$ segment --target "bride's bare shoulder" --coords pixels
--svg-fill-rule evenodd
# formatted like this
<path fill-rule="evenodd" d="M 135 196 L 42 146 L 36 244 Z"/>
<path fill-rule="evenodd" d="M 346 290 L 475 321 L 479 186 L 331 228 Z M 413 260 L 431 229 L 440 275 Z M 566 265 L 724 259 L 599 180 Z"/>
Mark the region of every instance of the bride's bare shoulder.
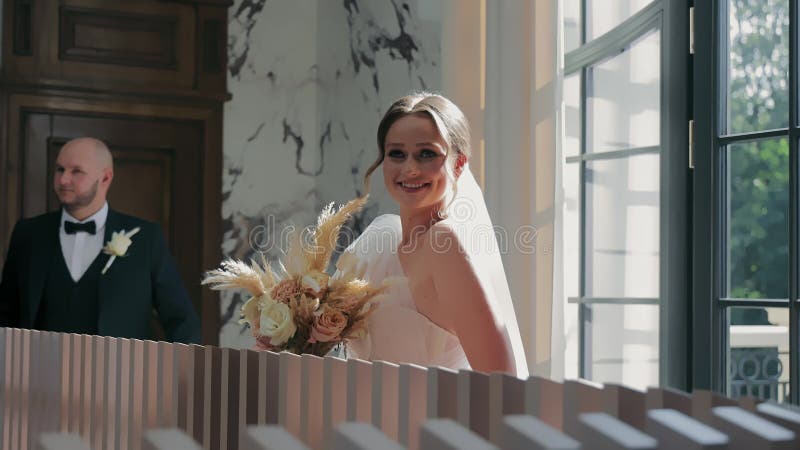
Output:
<path fill-rule="evenodd" d="M 432 225 L 428 231 L 426 238 L 426 246 L 430 256 L 429 261 L 433 264 L 451 263 L 465 261 L 469 261 L 466 243 L 453 224 L 445 220 Z"/>

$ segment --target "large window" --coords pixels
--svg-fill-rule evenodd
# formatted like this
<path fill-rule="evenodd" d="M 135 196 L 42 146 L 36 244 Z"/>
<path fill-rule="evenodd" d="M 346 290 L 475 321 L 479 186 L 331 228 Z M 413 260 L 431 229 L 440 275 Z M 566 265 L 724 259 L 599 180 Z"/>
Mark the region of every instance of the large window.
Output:
<path fill-rule="evenodd" d="M 695 85 L 696 157 L 694 211 L 694 342 L 694 386 L 713 389 L 735 396 L 749 395 L 779 401 L 798 401 L 797 267 L 797 140 L 800 136 L 797 125 L 797 1 L 786 0 L 711 0 L 696 3 L 696 34 L 697 50 L 694 75 Z"/>
<path fill-rule="evenodd" d="M 671 319 L 688 315 L 686 216 L 687 132 L 688 114 L 685 91 L 687 52 L 685 33 L 689 8 L 675 8 L 674 2 L 639 0 L 594 1 L 568 0 L 563 1 L 565 62 L 564 82 L 565 130 L 563 161 L 565 267 L 567 355 L 566 378 L 581 377 L 604 383 L 618 383 L 641 388 L 662 384 L 685 388 L 687 376 L 686 323 L 677 324 Z"/>

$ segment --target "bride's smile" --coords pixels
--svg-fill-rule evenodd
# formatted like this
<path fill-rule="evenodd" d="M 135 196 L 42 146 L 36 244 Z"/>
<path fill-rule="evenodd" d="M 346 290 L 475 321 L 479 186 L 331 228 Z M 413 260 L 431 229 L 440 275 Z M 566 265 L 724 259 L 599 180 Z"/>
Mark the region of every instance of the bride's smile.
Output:
<path fill-rule="evenodd" d="M 421 191 L 426 188 L 430 187 L 431 183 L 417 183 L 399 182 L 396 184 L 400 185 L 404 192 L 411 193 L 416 193 Z"/>

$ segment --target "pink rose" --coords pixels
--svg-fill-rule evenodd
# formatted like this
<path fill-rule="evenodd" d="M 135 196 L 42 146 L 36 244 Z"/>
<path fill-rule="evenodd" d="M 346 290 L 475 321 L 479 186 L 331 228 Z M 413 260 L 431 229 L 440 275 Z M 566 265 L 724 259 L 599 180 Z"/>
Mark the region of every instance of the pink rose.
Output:
<path fill-rule="evenodd" d="M 278 302 L 287 303 L 297 295 L 301 293 L 301 285 L 294 279 L 287 279 L 283 280 L 273 287 L 270 293 L 271 298 Z"/>
<path fill-rule="evenodd" d="M 347 324 L 347 317 L 341 312 L 331 308 L 325 307 L 315 318 L 313 327 L 310 334 L 309 342 L 313 343 L 318 342 L 329 342 L 336 339 Z"/>

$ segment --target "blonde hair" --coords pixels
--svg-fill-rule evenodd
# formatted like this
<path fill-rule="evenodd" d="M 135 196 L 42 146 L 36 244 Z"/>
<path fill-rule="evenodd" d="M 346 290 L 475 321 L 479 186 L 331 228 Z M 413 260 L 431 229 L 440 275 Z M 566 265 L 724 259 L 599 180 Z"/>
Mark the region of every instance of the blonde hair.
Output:
<path fill-rule="evenodd" d="M 370 178 L 372 174 L 383 162 L 385 141 L 389 130 L 396 121 L 408 115 L 425 114 L 433 121 L 439 133 L 447 145 L 447 157 L 449 158 L 451 149 L 469 159 L 471 153 L 469 124 L 463 112 L 451 101 L 443 96 L 427 92 L 419 92 L 402 97 L 395 101 L 389 108 L 379 124 L 377 134 L 378 158 L 367 170 L 364 177 L 364 192 L 368 195 L 370 188 Z"/>

